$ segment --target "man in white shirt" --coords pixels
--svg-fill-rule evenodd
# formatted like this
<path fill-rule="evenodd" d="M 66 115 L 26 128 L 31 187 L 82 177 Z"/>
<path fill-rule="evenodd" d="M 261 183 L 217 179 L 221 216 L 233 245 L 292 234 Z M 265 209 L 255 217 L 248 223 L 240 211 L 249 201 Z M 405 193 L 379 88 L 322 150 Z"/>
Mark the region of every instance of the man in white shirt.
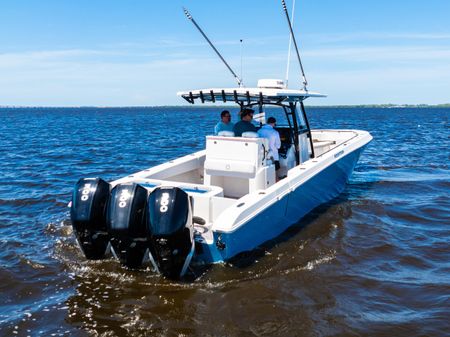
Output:
<path fill-rule="evenodd" d="M 269 142 L 269 154 L 268 156 L 273 158 L 276 170 L 279 170 L 280 167 L 278 149 L 280 148 L 281 144 L 279 133 L 274 128 L 276 125 L 276 119 L 273 117 L 269 117 L 266 124 L 259 129 L 258 132 L 259 137 L 263 138 L 267 138 Z"/>

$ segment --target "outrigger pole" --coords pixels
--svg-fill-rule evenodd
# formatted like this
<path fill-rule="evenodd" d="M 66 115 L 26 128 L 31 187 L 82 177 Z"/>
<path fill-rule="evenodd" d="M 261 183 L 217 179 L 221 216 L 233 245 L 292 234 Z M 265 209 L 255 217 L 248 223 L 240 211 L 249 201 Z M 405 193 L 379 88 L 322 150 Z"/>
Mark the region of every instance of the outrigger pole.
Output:
<path fill-rule="evenodd" d="M 302 74 L 303 82 L 303 88 L 306 92 L 307 90 L 307 82 L 304 70 L 302 64 L 298 48 L 290 19 L 289 16 L 286 4 L 284 0 L 281 0 L 284 11 L 285 12 L 289 27 L 292 39 L 293 40 L 297 56 L 301 70 Z"/>
<path fill-rule="evenodd" d="M 243 86 L 242 78 L 241 80 L 236 74 L 231 68 L 222 56 L 202 30 L 198 25 L 192 16 L 187 9 L 183 7 L 183 10 L 186 16 L 194 25 L 199 31 L 212 48 L 216 53 L 229 70 L 235 78 L 237 80 L 239 87 Z"/>
<path fill-rule="evenodd" d="M 290 65 L 291 52 L 292 38 L 292 34 L 290 34 L 288 50 L 287 64 L 286 71 L 286 88 L 288 88 L 289 75 Z M 295 0 L 293 0 L 292 11 L 292 26 L 294 25 L 294 21 L 295 5 Z"/>

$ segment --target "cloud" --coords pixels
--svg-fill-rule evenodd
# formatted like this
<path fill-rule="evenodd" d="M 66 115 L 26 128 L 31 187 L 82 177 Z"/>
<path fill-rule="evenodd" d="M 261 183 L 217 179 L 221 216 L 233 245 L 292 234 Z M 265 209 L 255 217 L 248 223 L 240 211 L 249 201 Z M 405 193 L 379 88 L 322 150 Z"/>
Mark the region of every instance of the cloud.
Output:
<path fill-rule="evenodd" d="M 358 47 L 323 48 L 306 51 L 303 55 L 313 58 L 317 57 L 347 59 L 350 57 L 354 60 L 365 61 L 367 62 L 381 60 L 399 60 L 403 61 L 416 60 L 414 61 L 441 60 L 448 61 L 450 58 L 450 46 L 400 46 Z"/>
<path fill-rule="evenodd" d="M 221 73 L 221 64 L 214 58 L 197 59 L 183 56 L 175 57 L 153 57 L 139 61 L 129 59 L 128 55 L 119 58 L 115 58 L 120 51 L 88 50 L 55 50 L 53 51 L 31 51 L 19 53 L 0 54 L 0 70 L 3 74 L 0 78 L 0 102 L 4 105 L 40 105 L 51 106 L 108 105 L 113 106 L 136 105 L 158 105 L 184 103 L 177 100 L 175 93 L 181 89 L 199 86 L 199 74 Z"/>
<path fill-rule="evenodd" d="M 362 42 L 390 41 L 394 40 L 407 42 L 415 41 L 423 43 L 428 41 L 433 42 L 441 40 L 450 40 L 450 33 L 414 33 L 408 32 L 404 33 L 380 32 L 344 32 L 346 33 L 324 34 L 305 34 L 301 37 L 318 43 L 351 42 L 359 41 Z"/>
<path fill-rule="evenodd" d="M 223 64 L 204 43 L 187 43 L 175 39 L 163 38 L 151 46 L 134 42 L 93 48 L 79 48 L 55 50 L 29 51 L 0 54 L 0 100 L 2 104 L 25 105 L 144 105 L 183 104 L 174 95 L 178 91 L 207 86 L 234 86 L 235 82 Z M 450 44 L 423 45 L 412 40 L 440 41 L 450 37 L 444 34 L 390 34 L 391 39 L 411 38 L 411 44 L 400 44 L 362 45 L 329 45 L 313 44 L 301 53 L 311 88 L 331 94 L 325 104 L 346 103 L 396 102 L 401 103 L 428 103 L 430 99 L 438 103 L 447 101 L 450 80 Z M 246 48 L 244 55 L 244 82 L 250 86 L 255 85 L 258 78 L 284 78 L 286 63 L 286 51 L 273 48 Z M 239 54 L 223 48 L 225 57 L 235 71 L 240 63 Z M 247 43 L 271 44 L 276 41 L 287 42 L 286 37 L 270 36 Z M 369 37 L 376 39 L 386 35 L 369 33 L 347 34 L 347 39 Z M 298 66 L 292 53 L 291 84 L 298 73 Z M 240 42 L 223 40 L 216 45 L 233 47 Z"/>

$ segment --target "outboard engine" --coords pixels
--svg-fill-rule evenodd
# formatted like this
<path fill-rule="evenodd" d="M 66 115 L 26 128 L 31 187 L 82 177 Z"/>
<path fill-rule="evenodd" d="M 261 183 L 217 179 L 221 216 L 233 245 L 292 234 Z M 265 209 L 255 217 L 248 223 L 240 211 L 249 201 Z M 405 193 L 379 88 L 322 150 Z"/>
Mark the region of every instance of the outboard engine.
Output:
<path fill-rule="evenodd" d="M 151 235 L 150 240 L 150 259 L 155 268 L 166 277 L 174 279 L 182 277 L 185 273 L 188 267 L 194 252 L 194 231 L 192 219 L 192 208 L 191 201 L 187 193 L 176 187 L 156 187 L 150 194 L 148 200 L 148 219 L 147 224 Z"/>
<path fill-rule="evenodd" d="M 110 184 L 99 178 L 82 178 L 76 183 L 73 194 L 70 213 L 74 232 L 83 252 L 88 259 L 101 259 L 107 251 L 109 242 L 109 236 L 107 232 L 105 215 L 107 202 L 109 198 L 110 190 Z"/>
<path fill-rule="evenodd" d="M 107 223 L 108 231 L 111 237 L 111 245 L 120 262 L 130 267 L 139 267 L 145 260 L 147 254 L 149 233 L 147 231 L 146 218 L 148 191 L 140 185 L 133 183 L 124 183 L 116 186 L 112 189 L 110 201 L 108 205 L 107 216 Z"/>

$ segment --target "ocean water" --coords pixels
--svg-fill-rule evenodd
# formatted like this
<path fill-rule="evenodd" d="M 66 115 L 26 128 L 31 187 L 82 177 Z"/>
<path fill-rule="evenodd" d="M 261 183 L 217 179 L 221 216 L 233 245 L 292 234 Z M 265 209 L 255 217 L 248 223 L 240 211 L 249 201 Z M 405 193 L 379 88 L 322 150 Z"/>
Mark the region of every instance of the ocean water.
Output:
<path fill-rule="evenodd" d="M 97 176 L 112 180 L 203 148 L 205 135 L 210 133 L 219 113 L 217 108 L 162 108 L 34 108 L 0 109 L 0 336 L 391 336 L 450 336 L 450 154 L 449 109 L 308 108 L 312 128 L 356 128 L 370 131 L 374 139 L 363 154 L 345 191 L 337 198 L 313 211 L 283 234 L 245 257 L 238 263 L 216 265 L 188 282 L 171 282 L 148 271 L 129 270 L 112 260 L 86 261 L 77 246 L 72 232 L 67 205 L 74 184 L 80 177 Z"/>

